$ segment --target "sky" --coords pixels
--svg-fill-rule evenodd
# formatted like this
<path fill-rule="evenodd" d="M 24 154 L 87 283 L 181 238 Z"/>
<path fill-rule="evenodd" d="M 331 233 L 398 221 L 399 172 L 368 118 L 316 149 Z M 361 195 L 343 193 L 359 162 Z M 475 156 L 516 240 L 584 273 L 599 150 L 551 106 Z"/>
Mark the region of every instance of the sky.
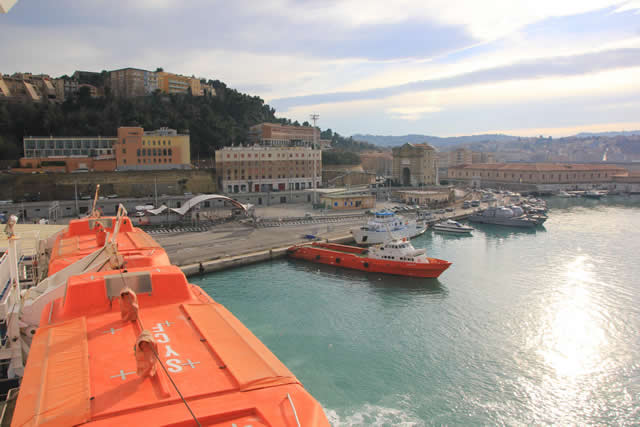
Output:
<path fill-rule="evenodd" d="M 152 70 L 162 66 L 165 71 L 219 80 L 245 93 L 260 96 L 277 111 L 276 115 L 304 122 L 313 113 L 320 114 L 318 125 L 346 135 L 360 134 L 394 135 L 415 134 L 446 136 L 492 133 L 563 136 L 585 131 L 640 130 L 640 0 L 416 0 L 233 0 L 19 0 L 7 14 L 0 14 L 0 73 L 22 72 L 46 73 L 54 77 L 80 70 L 111 70 L 130 66 Z"/>

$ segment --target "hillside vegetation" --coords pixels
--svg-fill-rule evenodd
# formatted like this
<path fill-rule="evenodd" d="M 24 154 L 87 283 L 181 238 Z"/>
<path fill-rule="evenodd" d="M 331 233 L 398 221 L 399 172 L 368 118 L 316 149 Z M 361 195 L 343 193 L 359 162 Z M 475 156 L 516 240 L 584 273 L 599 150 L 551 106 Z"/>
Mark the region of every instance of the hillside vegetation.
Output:
<path fill-rule="evenodd" d="M 210 156 L 218 148 L 228 145 L 247 143 L 249 126 L 264 122 L 292 123 L 287 119 L 275 118 L 275 110 L 258 97 L 247 95 L 226 87 L 224 83 L 217 81 L 209 81 L 216 88 L 217 96 L 166 95 L 157 93 L 149 96 L 133 98 L 118 98 L 108 95 L 102 98 L 91 98 L 87 90 L 81 90 L 76 97 L 67 100 L 62 104 L 42 103 L 0 103 L 0 159 L 16 159 L 22 155 L 22 140 L 24 136 L 115 136 L 119 126 L 141 126 L 147 130 L 167 127 L 190 133 L 192 155 Z"/>
<path fill-rule="evenodd" d="M 215 150 L 225 146 L 248 143 L 249 126 L 264 122 L 300 126 L 299 122 L 284 118 L 277 118 L 273 109 L 257 96 L 251 96 L 229 88 L 223 82 L 208 80 L 216 90 L 217 96 L 169 95 L 158 93 L 149 96 L 133 98 L 119 98 L 110 96 L 108 89 L 105 97 L 92 98 L 87 88 L 81 89 L 77 95 L 60 104 L 44 102 L 38 103 L 0 103 L 0 160 L 12 160 L 23 156 L 23 136 L 115 136 L 119 126 L 140 126 L 147 130 L 169 127 L 190 135 L 192 157 L 212 157 Z M 332 146 L 342 151 L 359 151 L 378 148 L 373 145 L 343 137 L 329 129 L 322 132 L 321 137 L 332 141 Z M 303 126 L 309 126 L 309 122 L 303 122 Z M 356 158 L 352 156 L 349 161 L 354 162 Z"/>

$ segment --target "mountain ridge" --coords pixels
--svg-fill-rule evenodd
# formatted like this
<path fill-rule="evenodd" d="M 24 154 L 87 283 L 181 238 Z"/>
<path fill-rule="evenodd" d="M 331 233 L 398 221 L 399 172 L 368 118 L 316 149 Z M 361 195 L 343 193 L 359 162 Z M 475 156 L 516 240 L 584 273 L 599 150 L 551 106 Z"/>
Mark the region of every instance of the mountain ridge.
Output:
<path fill-rule="evenodd" d="M 382 135 L 360 134 L 355 134 L 351 136 L 354 140 L 367 142 L 382 147 L 391 147 L 401 145 L 405 143 L 419 143 L 426 142 L 440 148 L 449 147 L 457 145 L 478 143 L 481 142 L 509 142 L 517 140 L 520 138 L 530 138 L 515 135 L 497 134 L 487 134 L 469 135 L 450 137 L 439 137 L 435 136 L 418 134 L 397 135 Z M 610 137 L 621 136 L 640 135 L 640 130 L 634 130 L 632 131 L 585 132 L 583 132 L 570 136 L 553 139 L 559 140 L 567 138 L 583 138 L 603 136 Z"/>

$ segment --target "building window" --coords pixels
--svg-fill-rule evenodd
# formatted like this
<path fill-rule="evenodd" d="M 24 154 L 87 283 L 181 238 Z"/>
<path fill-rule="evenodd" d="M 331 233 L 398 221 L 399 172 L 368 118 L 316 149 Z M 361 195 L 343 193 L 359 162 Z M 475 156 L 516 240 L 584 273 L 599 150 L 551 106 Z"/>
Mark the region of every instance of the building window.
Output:
<path fill-rule="evenodd" d="M 163 150 L 163 155 L 166 156 L 167 154 L 167 150 L 165 147 Z"/>
<path fill-rule="evenodd" d="M 171 156 L 172 156 L 172 150 L 170 147 L 168 150 L 168 155 Z"/>
<path fill-rule="evenodd" d="M 141 154 L 141 150 L 139 149 L 137 149 L 137 156 L 140 156 Z"/>
<path fill-rule="evenodd" d="M 125 154 L 126 154 L 126 148 L 122 148 L 122 153 Z"/>

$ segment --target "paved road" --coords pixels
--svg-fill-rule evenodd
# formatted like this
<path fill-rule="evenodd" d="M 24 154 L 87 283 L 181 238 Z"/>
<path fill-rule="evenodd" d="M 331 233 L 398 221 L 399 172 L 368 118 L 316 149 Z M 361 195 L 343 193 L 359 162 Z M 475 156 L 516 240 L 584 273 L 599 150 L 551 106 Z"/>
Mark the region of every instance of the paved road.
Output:
<path fill-rule="evenodd" d="M 324 239 L 341 236 L 349 233 L 349 229 L 362 223 L 361 219 L 356 222 L 351 221 L 342 223 L 302 225 L 294 225 L 283 227 L 255 228 L 253 226 L 234 223 L 219 225 L 205 232 L 166 234 L 158 234 L 152 235 L 166 250 L 173 264 L 180 265 L 194 263 L 261 250 L 286 246 L 305 241 L 304 235 L 311 234 Z"/>

